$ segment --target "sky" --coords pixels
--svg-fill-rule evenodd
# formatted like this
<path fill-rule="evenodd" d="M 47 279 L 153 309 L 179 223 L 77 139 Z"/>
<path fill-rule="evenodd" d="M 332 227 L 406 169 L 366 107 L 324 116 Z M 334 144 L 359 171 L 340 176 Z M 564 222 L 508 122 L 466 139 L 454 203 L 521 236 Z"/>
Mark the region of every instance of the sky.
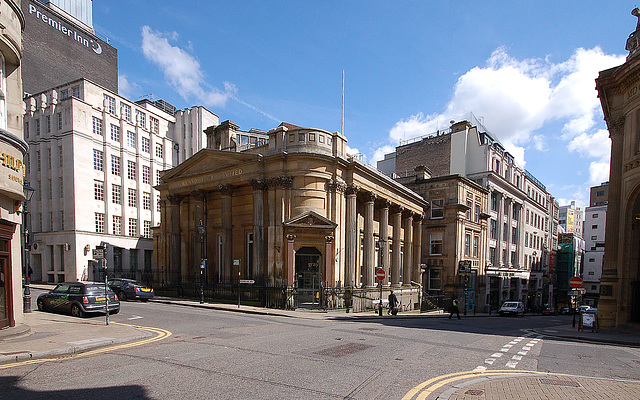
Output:
<path fill-rule="evenodd" d="M 244 131 L 255 128 L 267 131 L 284 122 L 331 131 L 341 131 L 343 74 L 344 70 L 344 131 L 351 153 L 361 153 L 365 162 L 374 165 L 402 141 L 450 127 L 449 121 L 475 118 L 513 154 L 519 166 L 531 172 L 563 206 L 574 200 L 580 208 L 588 206 L 589 188 L 609 180 L 610 140 L 595 87 L 598 72 L 625 63 L 625 42 L 639 20 L 630 13 L 637 4 L 625 1 L 458 1 L 454 2 L 423 0 L 367 1 L 242 1 L 93 0 L 93 24 L 97 34 L 119 50 L 119 94 L 133 101 L 148 95 L 165 100 L 180 109 L 200 105 L 217 114 L 221 121 L 232 120 Z"/>

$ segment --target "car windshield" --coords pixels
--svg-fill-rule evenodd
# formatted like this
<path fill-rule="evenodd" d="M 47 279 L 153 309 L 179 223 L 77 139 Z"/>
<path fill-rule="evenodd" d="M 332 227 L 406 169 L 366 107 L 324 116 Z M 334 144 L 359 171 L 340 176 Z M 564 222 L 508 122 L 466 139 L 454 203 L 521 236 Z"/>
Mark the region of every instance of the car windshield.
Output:
<path fill-rule="evenodd" d="M 503 307 L 517 307 L 517 303 L 515 302 L 508 302 L 503 304 Z"/>
<path fill-rule="evenodd" d="M 106 292 L 105 291 L 104 287 L 92 285 L 90 286 L 85 286 L 86 294 L 95 295 L 103 294 Z"/>

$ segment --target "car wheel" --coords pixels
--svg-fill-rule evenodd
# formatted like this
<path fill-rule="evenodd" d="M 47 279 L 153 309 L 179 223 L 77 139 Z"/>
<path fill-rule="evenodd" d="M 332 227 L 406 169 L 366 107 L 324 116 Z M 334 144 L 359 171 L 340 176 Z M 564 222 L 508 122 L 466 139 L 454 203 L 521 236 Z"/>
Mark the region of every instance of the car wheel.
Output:
<path fill-rule="evenodd" d="M 149 299 L 141 299 L 142 302 L 148 302 Z"/>
<path fill-rule="evenodd" d="M 113 310 L 109 313 L 113 315 L 115 314 L 118 314 L 120 310 L 119 308 L 114 310 Z"/>
<path fill-rule="evenodd" d="M 81 318 L 84 317 L 84 313 L 82 309 L 77 304 L 73 304 L 71 308 L 71 314 L 72 316 Z"/>
<path fill-rule="evenodd" d="M 39 311 L 46 311 L 46 308 L 43 300 L 42 299 L 38 299 L 37 302 L 37 307 Z"/>
<path fill-rule="evenodd" d="M 125 301 L 127 300 L 127 296 L 125 292 L 124 291 L 120 291 L 118 294 L 118 299 L 121 301 Z"/>

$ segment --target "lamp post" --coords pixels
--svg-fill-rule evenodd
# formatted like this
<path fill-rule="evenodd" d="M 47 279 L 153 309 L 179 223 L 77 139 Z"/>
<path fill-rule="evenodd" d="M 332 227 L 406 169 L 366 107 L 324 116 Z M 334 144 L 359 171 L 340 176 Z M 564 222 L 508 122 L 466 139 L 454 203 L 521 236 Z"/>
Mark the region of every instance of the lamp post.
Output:
<path fill-rule="evenodd" d="M 384 272 L 384 249 L 386 240 L 384 238 L 380 238 L 377 243 L 378 243 L 380 258 L 379 269 L 382 269 Z M 383 280 L 378 279 L 378 283 L 380 292 L 379 305 L 379 316 L 383 316 Z"/>
<path fill-rule="evenodd" d="M 31 277 L 29 259 L 30 238 L 29 237 L 31 232 L 27 225 L 29 222 L 28 213 L 28 205 L 35 191 L 25 179 L 23 186 L 23 191 L 26 199 L 23 201 L 22 218 L 22 236 L 21 240 L 22 248 L 22 261 L 24 281 L 23 304 L 23 313 L 31 313 L 31 306 L 30 279 Z"/>
<path fill-rule="evenodd" d="M 196 227 L 197 231 L 200 236 L 200 254 L 201 258 L 200 263 L 200 304 L 204 303 L 203 279 L 203 273 L 205 268 L 204 247 L 204 239 L 205 227 L 201 219 L 199 223 Z"/>

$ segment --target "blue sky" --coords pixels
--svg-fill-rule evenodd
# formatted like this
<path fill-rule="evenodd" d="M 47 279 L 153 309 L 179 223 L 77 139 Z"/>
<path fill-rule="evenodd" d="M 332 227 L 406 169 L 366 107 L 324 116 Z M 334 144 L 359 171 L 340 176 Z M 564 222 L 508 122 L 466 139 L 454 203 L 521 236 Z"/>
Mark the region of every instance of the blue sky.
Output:
<path fill-rule="evenodd" d="M 514 155 L 520 164 L 536 176 L 563 205 L 574 199 L 583 207 L 588 203 L 589 187 L 607 180 L 610 145 L 594 83 L 598 71 L 622 64 L 628 52 L 624 49 L 627 36 L 635 29 L 638 19 L 630 14 L 635 3 L 620 1 L 549 1 L 527 2 L 499 1 L 232 1 L 94 0 L 93 21 L 97 34 L 108 37 L 119 54 L 120 94 L 132 100 L 151 93 L 181 108 L 202 104 L 225 120 L 234 120 L 244 131 L 253 128 L 268 130 L 282 122 L 334 131 L 340 130 L 342 73 L 345 69 L 345 134 L 350 148 L 372 164 L 396 146 L 399 139 L 425 135 L 473 113 Z"/>

